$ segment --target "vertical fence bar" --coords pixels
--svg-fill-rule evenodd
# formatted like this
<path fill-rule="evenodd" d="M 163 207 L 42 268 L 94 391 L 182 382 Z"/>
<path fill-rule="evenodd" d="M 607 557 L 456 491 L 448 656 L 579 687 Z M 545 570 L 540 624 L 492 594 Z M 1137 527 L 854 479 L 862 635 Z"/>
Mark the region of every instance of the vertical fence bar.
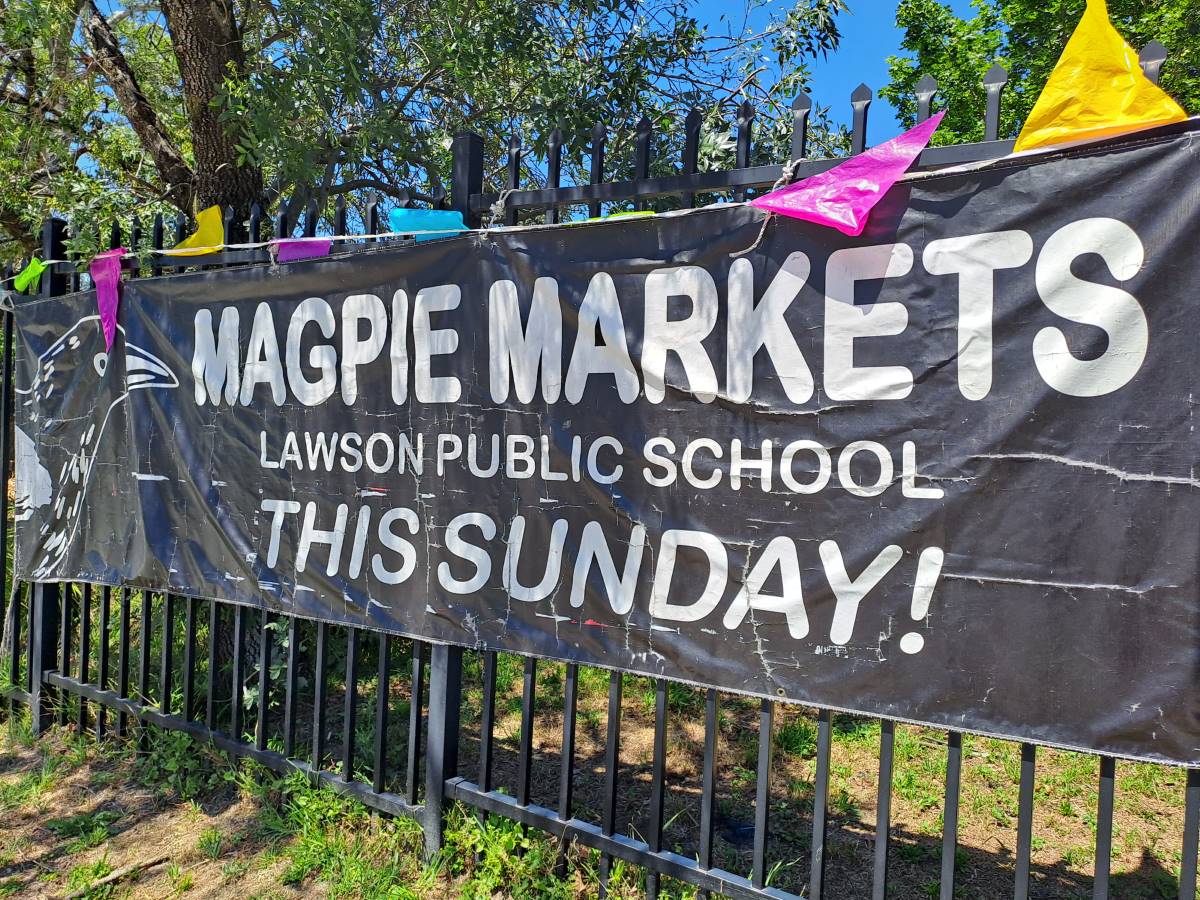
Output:
<path fill-rule="evenodd" d="M 735 164 L 738 169 L 748 168 L 750 164 L 754 110 L 752 103 L 748 99 L 738 106 L 736 117 L 736 135 Z M 734 199 L 740 202 L 746 200 L 747 192 L 743 187 L 734 191 Z"/>
<path fill-rule="evenodd" d="M 427 854 L 431 855 L 442 849 L 445 780 L 457 776 L 461 700 L 462 648 L 434 644 L 431 649 L 430 668 L 428 732 L 426 760 L 425 833 Z"/>
<path fill-rule="evenodd" d="M 929 119 L 932 114 L 932 102 L 938 88 L 938 82 L 930 75 L 926 74 L 915 84 L 916 108 L 916 122 L 920 123 Z"/>
<path fill-rule="evenodd" d="M 129 588 L 122 586 L 120 595 L 119 640 L 120 656 L 118 678 L 118 695 L 125 700 L 129 697 L 129 686 L 131 655 L 131 597 Z M 128 722 L 126 713 L 122 711 L 118 713 L 118 723 L 117 732 L 119 737 L 124 738 L 127 734 Z"/>
<path fill-rule="evenodd" d="M 303 236 L 307 238 L 315 237 L 320 216 L 320 212 L 315 198 L 310 198 L 306 204 L 304 216 L 304 223 L 302 231 Z"/>
<path fill-rule="evenodd" d="M 891 804 L 894 751 L 894 735 L 895 723 L 890 720 L 880 720 L 879 776 L 877 794 L 876 832 L 875 836 L 873 858 L 872 900 L 886 900 L 887 892 Z"/>
<path fill-rule="evenodd" d="M 947 740 L 947 767 L 946 772 L 940 888 L 940 900 L 954 900 L 954 888 L 961 772 L 962 748 L 962 734 L 957 732 L 949 732 Z"/>
<path fill-rule="evenodd" d="M 371 199 L 367 202 L 365 210 L 365 226 L 367 234 L 377 234 L 381 233 L 379 214 L 379 205 L 376 198 L 373 195 Z M 367 242 L 372 243 L 382 240 L 378 238 L 370 238 Z"/>
<path fill-rule="evenodd" d="M 195 713 L 195 682 L 196 660 L 195 661 L 197 619 L 199 600 L 190 596 L 186 601 L 184 634 L 182 684 L 182 715 L 189 721 L 193 720 Z"/>
<path fill-rule="evenodd" d="M 338 195 L 335 201 L 334 222 L 333 226 L 334 234 L 339 236 L 348 234 L 346 201 L 344 195 Z"/>
<path fill-rule="evenodd" d="M 863 152 L 866 148 L 867 123 L 869 107 L 873 98 L 873 91 L 863 82 L 852 92 L 851 101 L 853 113 L 851 143 L 851 154 L 856 155 Z"/>
<path fill-rule="evenodd" d="M 825 877 L 825 855 L 828 826 L 828 803 L 831 742 L 831 714 L 829 710 L 820 710 L 818 717 L 818 731 L 814 799 L 809 897 L 813 900 L 820 900 L 824 897 Z"/>
<path fill-rule="evenodd" d="M 565 820 L 572 816 L 572 806 L 577 710 L 578 664 L 569 662 L 566 669 L 566 676 L 564 686 L 564 715 L 558 810 L 560 819 Z"/>
<path fill-rule="evenodd" d="M 206 706 L 205 725 L 211 730 L 215 730 L 217 726 L 217 699 L 216 692 L 218 681 L 218 649 L 222 624 L 220 607 L 216 600 L 208 600 L 208 667 L 206 681 Z"/>
<path fill-rule="evenodd" d="M 1141 51 L 1139 55 L 1139 63 L 1149 81 L 1155 84 L 1159 83 L 1162 67 L 1168 56 L 1167 46 L 1156 40 L 1148 43 Z M 1195 900 L 1189 896 L 1188 900 Z"/>
<path fill-rule="evenodd" d="M 1179 900 L 1194 900 L 1197 889 L 1197 862 L 1200 849 L 1200 769 L 1189 769 L 1187 775 L 1187 783 L 1185 791 L 1185 810 L 1180 877 Z"/>
<path fill-rule="evenodd" d="M 412 668 L 409 725 L 408 756 L 406 762 L 406 795 L 409 803 L 415 805 L 418 797 L 422 713 L 424 690 L 424 645 L 421 641 L 412 640 Z"/>
<path fill-rule="evenodd" d="M 999 138 L 1002 94 L 1008 79 L 1008 73 L 999 63 L 995 63 L 984 76 L 983 85 L 986 96 L 985 127 L 984 141 L 993 141 Z"/>
<path fill-rule="evenodd" d="M 261 232 L 264 215 L 263 208 L 260 203 L 254 202 L 250 208 L 248 222 L 248 243 L 259 243 L 261 240 Z"/>
<path fill-rule="evenodd" d="M 28 598 L 28 608 L 27 612 L 28 618 L 27 653 L 27 660 L 25 678 L 25 688 L 27 692 L 32 693 L 34 685 L 34 679 L 33 674 L 36 667 L 35 650 L 33 638 L 33 630 L 36 622 L 35 611 L 35 597 L 31 586 Z"/>
<path fill-rule="evenodd" d="M 136 216 L 131 218 L 130 229 L 130 234 L 129 249 L 136 254 L 139 252 L 139 247 L 142 241 L 142 230 L 140 217 Z M 129 268 L 130 277 L 135 278 L 140 276 L 141 262 L 140 256 L 134 256 L 123 263 Z"/>
<path fill-rule="evenodd" d="M 357 627 L 349 626 L 347 632 L 347 639 L 343 727 L 342 781 L 352 781 L 356 746 L 358 670 L 361 632 Z"/>
<path fill-rule="evenodd" d="M 533 735 L 532 737 L 536 684 L 536 658 L 527 656 L 524 663 L 523 687 L 520 732 L 517 794 L 517 802 L 522 806 L 527 806 L 530 800 Z"/>
<path fill-rule="evenodd" d="M 103 586 L 100 591 L 99 642 L 97 685 L 106 691 L 109 687 L 110 665 L 111 587 Z M 106 738 L 107 722 L 107 705 L 98 703 L 96 715 L 96 741 L 102 741 Z"/>
<path fill-rule="evenodd" d="M 5 310 L 0 315 L 2 319 L 2 381 L 0 385 L 0 547 L 7 548 L 9 537 L 9 490 L 12 476 L 13 420 L 13 335 L 14 321 L 12 312 Z M 13 627 L 11 633 L 13 643 L 10 661 L 10 683 L 15 684 L 18 676 L 19 655 L 17 648 L 19 629 L 19 605 L 17 601 L 17 585 L 15 578 L 10 589 L 8 581 L 10 575 L 7 551 L 0 554 L 0 588 L 9 604 L 0 617 L 0 633 L 4 632 L 3 625 L 12 616 Z M 15 708 L 15 701 L 10 701 L 10 717 Z"/>
<path fill-rule="evenodd" d="M 163 596 L 162 618 L 163 630 L 161 641 L 159 708 L 164 714 L 170 714 L 172 710 L 172 702 L 174 663 L 174 650 L 173 629 L 175 617 L 175 595 L 167 591 Z"/>
<path fill-rule="evenodd" d="M 697 174 L 698 168 L 700 133 L 703 121 L 703 114 L 699 109 L 691 108 L 684 119 L 684 143 L 682 153 L 682 159 L 681 174 L 687 175 Z M 688 191 L 681 194 L 681 207 L 687 209 L 695 206 L 695 192 Z"/>
<path fill-rule="evenodd" d="M 272 652 L 272 632 L 269 611 L 264 608 L 261 613 L 259 646 L 258 701 L 258 711 L 255 734 L 255 747 L 259 750 L 266 750 L 269 731 L 270 704 L 269 699 L 271 686 L 270 679 L 270 663 Z"/>
<path fill-rule="evenodd" d="M 556 189 L 560 187 L 561 180 L 562 134 L 561 128 L 557 127 L 551 133 L 548 140 L 547 159 L 547 172 L 546 187 L 550 189 Z M 557 206 L 552 204 L 546 207 L 545 224 L 558 224 L 560 220 L 560 212 Z"/>
<path fill-rule="evenodd" d="M 719 722 L 718 715 L 718 695 L 716 689 L 711 688 L 706 691 L 705 718 L 705 737 L 702 770 L 702 785 L 700 807 L 700 826 L 698 862 L 701 868 L 706 870 L 712 867 L 713 833 L 713 818 L 716 786 L 715 777 L 715 765 Z M 705 900 L 710 896 L 708 891 L 700 891 L 699 896 Z"/>
<path fill-rule="evenodd" d="M 1115 758 L 1107 756 L 1101 756 L 1100 763 L 1099 790 L 1096 823 L 1096 845 L 1094 875 L 1093 900 L 1106 900 L 1109 896 L 1109 882 L 1112 848 L 1112 831 L 1115 779 Z"/>
<path fill-rule="evenodd" d="M 497 654 L 493 651 L 483 651 L 483 691 L 480 730 L 479 783 L 482 790 L 490 792 L 492 779 L 492 760 L 495 708 L 496 670 Z"/>
<path fill-rule="evenodd" d="M 664 814 L 668 682 L 660 677 L 656 682 L 655 697 L 655 726 L 654 730 L 649 817 L 647 829 L 647 844 L 650 852 L 656 854 L 661 852 Z M 660 886 L 660 874 L 654 870 L 646 870 L 646 900 L 656 900 Z"/>
<path fill-rule="evenodd" d="M 328 624 L 318 621 L 314 665 L 314 694 L 312 752 L 311 766 L 316 770 L 323 768 L 325 752 L 326 710 Z"/>
<path fill-rule="evenodd" d="M 800 93 L 794 100 L 792 104 L 793 122 L 791 140 L 791 150 L 790 157 L 793 162 L 807 158 L 808 152 L 808 137 L 809 121 L 813 104 L 811 97 L 806 93 Z"/>
<path fill-rule="evenodd" d="M 770 776 L 772 761 L 772 736 L 774 709 L 773 701 L 765 699 L 761 701 L 759 720 L 758 753 L 754 832 L 752 858 L 752 884 L 759 888 L 765 887 L 766 873 L 766 851 L 768 840 L 768 830 L 770 795 Z"/>
<path fill-rule="evenodd" d="M 156 251 L 163 249 L 164 243 L 164 226 L 162 213 L 159 213 L 154 216 L 151 235 L 152 249 Z M 157 265 L 163 258 L 155 254 L 152 258 L 156 264 L 151 267 L 151 274 L 154 276 L 160 276 L 163 271 L 162 265 Z"/>
<path fill-rule="evenodd" d="M 374 722 L 374 739 L 373 754 L 374 758 L 373 789 L 377 793 L 383 791 L 386 783 L 387 732 L 389 708 L 391 639 L 388 633 L 381 631 L 378 635 L 378 668 L 376 704 Z"/>
<path fill-rule="evenodd" d="M 152 613 L 152 594 L 144 588 L 141 592 L 140 622 L 139 626 L 140 636 L 139 679 L 138 683 L 139 699 L 142 704 L 150 705 Z M 148 725 L 141 721 L 138 733 L 138 748 L 141 753 L 149 750 L 149 738 Z"/>
<path fill-rule="evenodd" d="M 518 189 L 520 181 L 520 174 L 522 155 L 521 140 L 518 135 L 512 134 L 508 143 L 507 177 L 505 186 L 507 191 L 514 191 Z M 509 226 L 516 225 L 518 220 L 518 209 L 511 206 L 505 201 L 504 208 L 504 223 Z"/>
<path fill-rule="evenodd" d="M 560 766 L 560 776 L 558 810 L 558 818 L 564 822 L 573 816 L 572 807 L 575 755 L 577 708 L 578 665 L 574 663 L 567 663 L 564 685 L 563 712 L 563 733 Z M 566 874 L 566 853 L 569 842 L 565 838 L 560 841 L 559 851 L 556 863 L 556 874 L 562 879 Z"/>
<path fill-rule="evenodd" d="M 230 736 L 240 742 L 243 737 L 244 721 L 243 717 L 244 659 L 245 629 L 245 608 L 239 604 L 234 606 L 234 616 L 232 646 Z"/>
<path fill-rule="evenodd" d="M 1033 815 L 1034 785 L 1036 762 L 1036 745 L 1023 743 L 1021 747 L 1021 758 L 1016 856 L 1014 892 L 1014 900 L 1024 900 L 1028 899 Z"/>
<path fill-rule="evenodd" d="M 12 650 L 9 660 L 8 682 L 14 687 L 18 685 L 20 677 L 20 658 L 19 639 L 21 627 L 21 614 L 23 594 L 21 583 L 14 580 L 10 596 L 7 616 L 11 618 L 12 624 Z M 8 701 L 10 721 L 17 715 L 17 701 L 14 694 Z"/>
<path fill-rule="evenodd" d="M 617 809 L 617 796 L 619 780 L 619 754 L 623 676 L 620 672 L 611 672 L 610 676 L 605 757 L 605 780 L 602 797 L 602 830 L 604 835 L 611 836 L 615 833 Z M 602 853 L 600 859 L 599 876 L 600 880 L 599 889 L 601 897 L 607 897 L 612 860 L 610 855 Z"/>
<path fill-rule="evenodd" d="M 597 122 L 592 129 L 591 138 L 590 169 L 590 184 L 604 183 L 605 151 L 607 137 L 607 127 L 601 122 Z M 600 201 L 594 200 L 588 202 L 588 216 L 594 218 L 600 216 L 602 207 Z"/>
<path fill-rule="evenodd" d="M 295 757 L 296 719 L 299 683 L 298 662 L 298 619 L 294 616 L 288 616 L 288 641 L 285 702 L 284 707 L 284 755 L 288 758 Z"/>
<path fill-rule="evenodd" d="M 55 583 L 44 583 L 34 582 L 31 591 L 31 610 L 29 630 L 29 668 L 31 700 L 30 704 L 33 734 L 38 737 L 53 725 L 54 691 L 43 681 L 43 672 L 58 669 L 56 640 L 59 624 L 60 610 L 59 585 Z"/>
<path fill-rule="evenodd" d="M 635 155 L 634 178 L 638 180 L 649 179 L 652 151 L 653 129 L 649 119 L 644 114 L 637 124 L 635 138 Z M 639 196 L 634 205 L 635 210 L 641 211 L 647 209 L 648 203 L 640 198 L 642 186 L 638 184 L 637 191 Z"/>
<path fill-rule="evenodd" d="M 72 652 L 73 626 L 76 617 L 73 599 L 74 585 L 66 584 L 60 593 L 59 640 L 58 660 L 62 673 L 70 675 Z M 65 695 L 58 707 L 57 720 L 60 727 L 66 727 L 69 721 L 69 695 Z"/>
<path fill-rule="evenodd" d="M 85 584 L 80 587 L 79 609 L 80 631 L 79 662 L 79 680 L 83 683 L 89 683 L 91 666 L 91 611 L 92 589 L 91 584 Z M 77 717 L 77 730 L 81 735 L 87 730 L 88 724 L 87 700 L 81 695 L 78 699 Z M 69 667 L 64 659 L 62 670 L 67 673 Z M 72 588 L 68 587 L 66 593 L 70 593 Z"/>

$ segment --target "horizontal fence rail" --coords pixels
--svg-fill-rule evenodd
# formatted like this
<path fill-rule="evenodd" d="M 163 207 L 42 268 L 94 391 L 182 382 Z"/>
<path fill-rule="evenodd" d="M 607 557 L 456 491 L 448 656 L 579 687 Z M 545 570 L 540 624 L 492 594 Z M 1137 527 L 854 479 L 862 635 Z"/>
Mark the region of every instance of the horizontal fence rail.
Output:
<path fill-rule="evenodd" d="M 179 732 L 280 773 L 296 772 L 384 814 L 420 820 L 430 855 L 442 848 L 447 803 L 456 803 L 545 832 L 560 841 L 559 875 L 565 875 L 571 843 L 597 852 L 602 896 L 607 896 L 620 861 L 642 868 L 646 897 L 657 897 L 666 878 L 694 885 L 704 897 L 777 898 L 838 896 L 827 887 L 834 837 L 842 831 L 831 811 L 831 763 L 836 730 L 850 726 L 878 729 L 875 822 L 864 851 L 869 871 L 861 891 L 876 900 L 895 895 L 896 831 L 892 823 L 897 723 L 817 712 L 814 739 L 800 751 L 812 765 L 812 795 L 803 803 L 804 847 L 772 825 L 776 810 L 790 808 L 775 779 L 791 704 L 722 696 L 720 692 L 503 653 L 475 652 L 243 606 L 125 587 L 13 582 L 6 555 L 0 558 L 7 621 L 14 643 L 2 674 L 10 717 L 28 706 L 36 734 L 56 723 L 102 739 L 131 738 L 148 751 L 153 728 Z M 666 195 L 691 209 L 707 194 L 744 200 L 753 192 L 830 169 L 838 159 L 809 159 L 811 98 L 801 94 L 793 104 L 789 164 L 752 165 L 755 115 L 748 102 L 738 109 L 734 127 L 736 169 L 699 172 L 700 112 L 687 113 L 677 174 L 652 176 L 654 128 L 643 118 L 633 138 L 633 177 L 609 182 L 608 129 L 597 123 L 586 149 L 590 184 L 561 185 L 563 135 L 556 129 L 547 142 L 544 185 L 521 185 L 525 150 L 518 135 L 508 139 L 501 185 L 486 185 L 484 138 L 464 133 L 453 141 L 452 192 L 434 195 L 433 206 L 459 210 L 468 225 L 559 223 L 570 206 L 596 216 L 615 203 L 641 210 Z M 965 736 L 951 730 L 936 752 L 945 756 L 935 891 L 942 900 L 962 895 L 956 875 Z M 929 170 L 1004 157 L 1014 144 L 999 133 L 1006 72 L 997 64 L 985 76 L 984 142 L 926 149 L 916 167 Z M 1019 745 L 1017 809 L 1012 851 L 1013 898 L 1029 898 L 1036 827 L 1037 746 Z M 270 263 L 267 250 L 227 250 L 197 259 L 161 255 L 169 229 L 179 241 L 187 223 L 151 220 L 148 252 L 123 262 L 131 278 L 187 269 Z M 245 223 L 225 218 L 225 242 L 258 242 L 266 231 L 278 236 L 350 233 L 346 201 L 339 197 L 327 222 L 313 200 L 298 224 L 255 205 Z M 0 399 L 0 541 L 11 540 L 8 489 L 13 463 L 13 316 L 2 313 L 3 389 Z M 1109 898 L 1117 761 L 1098 759 L 1093 898 Z M 1177 897 L 1196 900 L 1200 834 L 1200 770 L 1187 770 Z M 742 809 L 725 809 L 733 775 L 719 760 L 727 715 L 753 744 L 741 768 L 750 776 Z M 644 683 L 651 738 L 642 763 L 630 763 L 631 682 Z M 851 153 L 865 150 L 872 92 L 862 85 L 852 95 Z M 40 297 L 58 297 L 81 286 L 74 263 L 56 263 L 41 277 Z M 681 777 L 673 761 L 682 728 L 699 730 L 695 769 Z M 52 219 L 43 227 L 43 258 L 65 259 L 66 223 Z M 106 243 L 143 248 L 141 221 L 124 230 L 113 222 Z M 917 83 L 917 120 L 929 118 L 938 85 L 928 76 Z M 1154 42 L 1140 56 L 1146 75 L 1156 81 L 1167 51 Z M 358 224 L 364 235 L 380 234 L 380 204 L 370 199 Z M 557 732 L 538 735 L 540 710 L 562 716 Z M 608 703 L 581 711 L 585 683 Z M 338 248 L 360 253 L 377 244 L 366 238 Z M 552 667 L 559 679 L 549 696 L 541 676 Z M 515 733 L 497 734 L 497 724 L 514 718 Z M 594 755 L 580 759 L 584 735 Z"/>

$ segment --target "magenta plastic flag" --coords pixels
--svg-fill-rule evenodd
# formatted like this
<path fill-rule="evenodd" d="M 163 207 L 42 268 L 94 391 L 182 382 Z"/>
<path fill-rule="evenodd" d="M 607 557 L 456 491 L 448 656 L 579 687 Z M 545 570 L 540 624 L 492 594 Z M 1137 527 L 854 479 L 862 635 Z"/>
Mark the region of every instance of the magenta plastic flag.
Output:
<path fill-rule="evenodd" d="M 940 112 L 901 135 L 849 159 L 828 171 L 773 191 L 752 201 L 753 206 L 783 215 L 829 226 L 849 235 L 857 236 L 864 230 L 871 211 L 887 192 L 905 173 L 929 142 L 945 113 Z"/>
<path fill-rule="evenodd" d="M 297 239 L 280 239 L 272 242 L 276 253 L 277 262 L 287 262 L 329 255 L 333 241 L 326 238 L 299 238 Z"/>
<path fill-rule="evenodd" d="M 106 345 L 106 350 L 111 351 L 116 335 L 122 255 L 127 251 L 123 248 L 117 248 L 99 253 L 90 263 L 89 271 L 96 293 L 96 300 Z"/>

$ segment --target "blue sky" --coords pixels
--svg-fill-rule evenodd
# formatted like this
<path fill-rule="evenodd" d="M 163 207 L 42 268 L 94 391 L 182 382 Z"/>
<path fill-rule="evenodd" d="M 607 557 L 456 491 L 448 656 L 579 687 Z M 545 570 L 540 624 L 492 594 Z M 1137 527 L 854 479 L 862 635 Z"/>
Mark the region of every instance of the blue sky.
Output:
<path fill-rule="evenodd" d="M 839 29 L 842 35 L 841 48 L 827 59 L 818 58 L 813 67 L 813 97 L 818 104 L 829 106 L 835 121 L 849 124 L 851 109 L 848 96 L 862 82 L 876 91 L 887 84 L 887 57 L 900 53 L 902 33 L 895 25 L 895 1 L 891 0 L 846 0 L 850 10 L 839 17 Z M 868 143 L 874 144 L 896 135 L 900 130 L 891 106 L 877 98 L 871 106 L 868 119 Z M 722 14 L 741 14 L 741 4 L 727 0 L 697 0 L 696 6 L 700 20 L 711 24 L 715 30 Z M 959 16 L 969 17 L 972 13 L 969 0 L 945 0 Z M 764 16 L 773 8 L 780 10 L 792 5 L 786 0 L 765 4 Z"/>

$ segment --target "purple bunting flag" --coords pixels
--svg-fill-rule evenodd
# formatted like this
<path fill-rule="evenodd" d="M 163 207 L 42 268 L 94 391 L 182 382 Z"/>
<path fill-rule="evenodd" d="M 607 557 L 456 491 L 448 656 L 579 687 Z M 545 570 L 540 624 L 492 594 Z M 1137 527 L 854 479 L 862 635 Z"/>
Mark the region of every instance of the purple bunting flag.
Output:
<path fill-rule="evenodd" d="M 122 256 L 126 253 L 125 248 L 117 248 L 99 253 L 90 263 L 89 271 L 96 293 L 96 300 L 105 340 L 106 350 L 111 352 L 116 333 Z"/>
<path fill-rule="evenodd" d="M 292 239 L 279 239 L 272 242 L 272 248 L 275 252 L 277 262 L 281 263 L 329 255 L 333 241 L 327 238 L 294 238 Z"/>

